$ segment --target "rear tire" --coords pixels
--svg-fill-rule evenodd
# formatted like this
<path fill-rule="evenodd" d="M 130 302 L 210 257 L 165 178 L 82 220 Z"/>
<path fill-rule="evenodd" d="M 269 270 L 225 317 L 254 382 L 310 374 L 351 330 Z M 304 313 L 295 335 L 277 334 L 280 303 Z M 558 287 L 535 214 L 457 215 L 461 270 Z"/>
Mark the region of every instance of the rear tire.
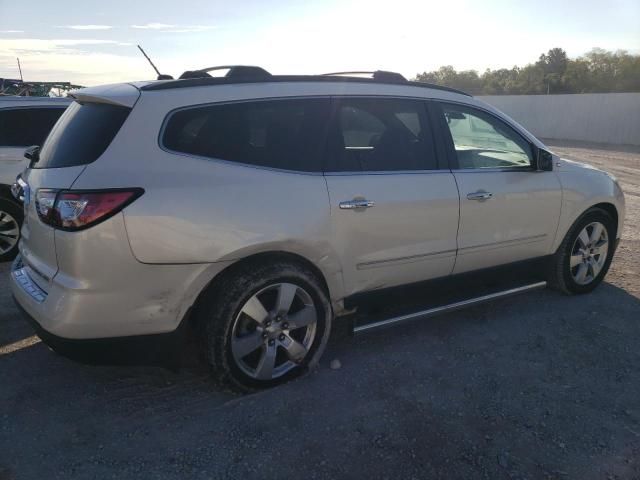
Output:
<path fill-rule="evenodd" d="M 18 252 L 18 245 L 20 237 L 20 231 L 23 221 L 23 210 L 19 205 L 12 201 L 4 198 L 0 198 L 0 262 L 10 261 L 14 259 Z"/>
<path fill-rule="evenodd" d="M 204 297 L 196 312 L 196 318 L 202 350 L 216 382 L 237 391 L 246 392 L 272 387 L 288 381 L 303 374 L 317 363 L 326 345 L 331 328 L 332 312 L 327 293 L 321 280 L 307 267 L 290 261 L 260 262 L 241 265 L 224 276 Z"/>
<path fill-rule="evenodd" d="M 614 221 L 608 213 L 598 208 L 592 208 L 586 212 L 573 224 L 553 258 L 548 280 L 551 287 L 567 295 L 580 294 L 591 292 L 601 283 L 609 268 L 614 254 L 616 229 Z"/>

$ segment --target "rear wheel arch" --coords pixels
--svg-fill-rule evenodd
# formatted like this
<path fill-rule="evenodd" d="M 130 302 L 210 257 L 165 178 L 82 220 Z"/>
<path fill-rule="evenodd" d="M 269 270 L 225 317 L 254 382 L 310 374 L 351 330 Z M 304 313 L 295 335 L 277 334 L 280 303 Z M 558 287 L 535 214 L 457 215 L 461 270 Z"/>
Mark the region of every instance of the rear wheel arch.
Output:
<path fill-rule="evenodd" d="M 229 265 L 221 271 L 217 273 L 201 291 L 198 295 L 193 305 L 194 311 L 201 304 L 205 296 L 212 294 L 229 278 L 241 270 L 248 266 L 269 263 L 275 263 L 279 261 L 285 261 L 298 264 L 305 267 L 315 275 L 322 286 L 327 296 L 331 299 L 331 290 L 324 274 L 315 264 L 308 259 L 298 254 L 284 251 L 268 251 L 250 255 L 235 262 Z"/>
<path fill-rule="evenodd" d="M 202 357 L 211 367 L 214 380 L 228 387 L 242 391 L 249 391 L 285 381 L 298 375 L 317 364 L 329 336 L 333 315 L 327 282 L 319 268 L 307 259 L 298 255 L 285 252 L 274 251 L 256 254 L 242 259 L 228 266 L 217 274 L 198 296 L 194 304 L 190 318 L 191 329 Z M 318 310 L 317 324 L 320 328 L 299 367 L 286 372 L 281 378 L 265 379 L 248 378 L 246 371 L 239 373 L 238 369 L 242 370 L 233 351 L 233 340 L 236 327 L 238 307 L 248 300 L 243 295 L 258 295 L 280 282 L 296 284 L 311 299 Z M 276 341 L 276 347 L 283 338 L 274 338 L 269 340 L 269 345 Z M 279 325 L 280 320 L 274 319 L 272 328 Z M 287 329 L 286 314 L 282 324 Z M 280 337 L 290 335 L 286 329 Z"/>

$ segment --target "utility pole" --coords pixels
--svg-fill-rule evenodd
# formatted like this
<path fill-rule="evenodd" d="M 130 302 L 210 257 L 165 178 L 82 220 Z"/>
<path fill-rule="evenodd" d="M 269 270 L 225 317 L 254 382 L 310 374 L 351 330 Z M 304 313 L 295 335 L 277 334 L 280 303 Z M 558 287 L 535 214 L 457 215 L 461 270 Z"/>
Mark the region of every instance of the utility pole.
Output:
<path fill-rule="evenodd" d="M 19 58 L 16 58 L 19 70 L 21 82 L 23 82 L 23 77 L 21 69 L 21 67 L 20 63 Z"/>

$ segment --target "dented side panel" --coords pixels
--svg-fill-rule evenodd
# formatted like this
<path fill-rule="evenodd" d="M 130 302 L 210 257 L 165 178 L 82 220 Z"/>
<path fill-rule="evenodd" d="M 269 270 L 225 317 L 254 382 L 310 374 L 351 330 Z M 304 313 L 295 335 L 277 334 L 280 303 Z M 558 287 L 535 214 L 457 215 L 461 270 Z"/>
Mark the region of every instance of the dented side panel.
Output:
<path fill-rule="evenodd" d="M 47 298 L 43 303 L 36 305 L 31 302 L 21 302 L 29 312 L 33 316 L 38 319 L 44 329 L 55 335 L 67 338 L 98 338 L 160 333 L 174 331 L 199 293 L 214 276 L 225 267 L 227 263 L 187 265 L 146 265 L 137 261 L 131 251 L 126 235 L 123 214 L 121 213 L 90 229 L 77 232 L 55 231 L 59 269 L 49 286 Z"/>

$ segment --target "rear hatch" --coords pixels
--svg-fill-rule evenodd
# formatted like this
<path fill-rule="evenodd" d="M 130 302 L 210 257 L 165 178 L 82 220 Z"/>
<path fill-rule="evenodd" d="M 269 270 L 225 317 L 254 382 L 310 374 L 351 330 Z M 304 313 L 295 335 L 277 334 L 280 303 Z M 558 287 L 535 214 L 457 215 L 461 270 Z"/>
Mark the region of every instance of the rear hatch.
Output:
<path fill-rule="evenodd" d="M 24 203 L 25 219 L 22 231 L 21 251 L 23 262 L 33 280 L 44 290 L 48 291 L 49 283 L 58 270 L 55 243 L 55 229 L 44 221 L 46 209 L 51 207 L 56 194 L 61 190 L 70 189 L 87 165 L 97 160 L 106 150 L 125 121 L 140 92 L 132 85 L 121 85 L 116 89 L 117 95 L 108 95 L 113 88 L 98 87 L 79 91 L 75 96 L 76 101 L 70 105 L 55 125 L 43 145 L 38 160 L 27 169 L 23 177 L 27 184 Z"/>

